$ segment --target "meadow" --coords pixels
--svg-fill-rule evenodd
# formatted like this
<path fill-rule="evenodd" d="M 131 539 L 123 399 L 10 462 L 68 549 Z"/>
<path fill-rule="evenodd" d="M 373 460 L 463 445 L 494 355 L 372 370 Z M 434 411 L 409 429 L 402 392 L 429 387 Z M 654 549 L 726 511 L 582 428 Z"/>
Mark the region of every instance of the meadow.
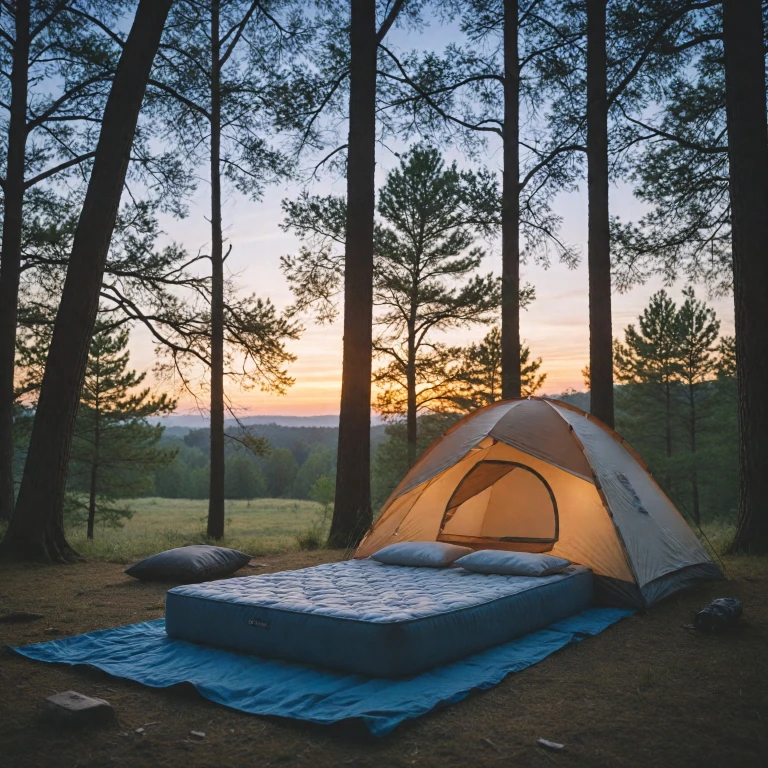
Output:
<path fill-rule="evenodd" d="M 75 549 L 90 560 L 121 563 L 127 563 L 163 550 L 188 544 L 206 543 L 207 500 L 149 498 L 127 499 L 123 505 L 132 509 L 134 514 L 120 529 L 97 525 L 93 541 L 87 541 L 84 528 L 79 527 L 68 530 L 68 539 Z M 282 499 L 257 499 L 252 501 L 230 500 L 225 501 L 226 519 L 226 537 L 217 544 L 238 549 L 253 555 L 281 553 L 306 548 L 317 548 L 321 542 L 310 534 L 323 529 L 323 506 L 313 501 Z"/>
<path fill-rule="evenodd" d="M 119 504 L 132 510 L 134 515 L 119 528 L 97 525 L 93 541 L 87 539 L 84 526 L 67 527 L 67 538 L 77 551 L 90 561 L 126 564 L 167 549 L 192 544 L 209 543 L 237 549 L 256 556 L 323 549 L 333 511 L 314 501 L 291 499 L 226 500 L 226 536 L 220 541 L 209 540 L 206 535 L 208 500 L 148 497 L 123 500 Z M 735 520 L 724 518 L 707 522 L 696 533 L 715 561 L 728 551 L 736 530 Z M 4 526 L 0 523 L 0 537 L 4 532 Z M 751 558 L 743 558 L 747 568 Z"/>

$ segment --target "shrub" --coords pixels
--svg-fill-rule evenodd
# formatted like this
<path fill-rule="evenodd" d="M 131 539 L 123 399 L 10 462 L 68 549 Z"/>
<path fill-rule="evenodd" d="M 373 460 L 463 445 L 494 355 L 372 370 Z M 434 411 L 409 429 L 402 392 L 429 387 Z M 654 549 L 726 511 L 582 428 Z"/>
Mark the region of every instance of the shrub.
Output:
<path fill-rule="evenodd" d="M 325 547 L 327 540 L 327 534 L 325 530 L 325 518 L 317 520 L 301 532 L 295 535 L 295 539 L 298 545 L 301 550 L 317 550 Z"/>

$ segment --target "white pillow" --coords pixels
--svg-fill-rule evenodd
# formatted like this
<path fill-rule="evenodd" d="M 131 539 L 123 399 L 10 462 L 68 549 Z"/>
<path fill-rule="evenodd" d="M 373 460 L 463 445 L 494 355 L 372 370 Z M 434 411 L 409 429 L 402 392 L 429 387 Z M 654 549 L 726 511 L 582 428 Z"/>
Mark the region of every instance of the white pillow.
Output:
<path fill-rule="evenodd" d="M 456 560 L 472 552 L 471 548 L 445 543 L 425 541 L 415 541 L 413 542 L 402 542 L 388 546 L 371 555 L 372 559 L 384 564 L 407 566 L 418 566 L 439 568 L 449 566 Z"/>
<path fill-rule="evenodd" d="M 513 551 L 491 550 L 478 550 L 459 559 L 453 563 L 469 571 L 490 574 L 498 574 L 528 576 L 545 576 L 559 572 L 571 565 L 569 560 L 549 555 Z"/>

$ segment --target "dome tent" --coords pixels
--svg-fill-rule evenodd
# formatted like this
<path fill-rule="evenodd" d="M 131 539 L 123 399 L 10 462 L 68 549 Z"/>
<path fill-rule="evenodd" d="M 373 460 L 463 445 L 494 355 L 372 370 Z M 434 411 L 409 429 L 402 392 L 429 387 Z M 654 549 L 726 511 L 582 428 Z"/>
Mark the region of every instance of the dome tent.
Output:
<path fill-rule="evenodd" d="M 689 526 L 647 470 L 647 466 L 620 435 L 582 410 L 558 401 L 532 397 L 497 402 L 469 414 L 444 433 L 420 457 L 384 505 L 378 519 L 359 546 L 355 557 L 366 557 L 394 542 L 434 540 L 466 545 L 478 549 L 502 549 L 550 553 L 590 567 L 595 574 L 598 595 L 611 602 L 640 607 L 648 606 L 700 580 L 723 578 Z"/>

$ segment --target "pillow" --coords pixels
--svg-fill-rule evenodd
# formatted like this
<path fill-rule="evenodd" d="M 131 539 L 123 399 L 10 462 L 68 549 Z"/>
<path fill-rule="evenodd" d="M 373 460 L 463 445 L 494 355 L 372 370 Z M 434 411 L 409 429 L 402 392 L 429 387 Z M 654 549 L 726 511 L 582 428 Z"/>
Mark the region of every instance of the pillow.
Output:
<path fill-rule="evenodd" d="M 472 552 L 471 548 L 444 543 L 424 541 L 413 541 L 394 544 L 386 547 L 371 555 L 371 559 L 385 564 L 407 566 L 418 566 L 439 568 L 449 566 L 457 559 Z"/>
<path fill-rule="evenodd" d="M 191 583 L 200 582 L 229 575 L 243 567 L 252 559 L 250 555 L 231 549 L 208 545 L 193 545 L 165 551 L 149 557 L 125 569 L 124 573 L 140 580 L 153 581 L 168 581 L 182 583 Z"/>
<path fill-rule="evenodd" d="M 490 574 L 498 574 L 528 576 L 545 576 L 559 572 L 570 566 L 570 561 L 549 555 L 512 551 L 490 550 L 478 550 L 461 558 L 453 563 L 469 571 Z"/>

